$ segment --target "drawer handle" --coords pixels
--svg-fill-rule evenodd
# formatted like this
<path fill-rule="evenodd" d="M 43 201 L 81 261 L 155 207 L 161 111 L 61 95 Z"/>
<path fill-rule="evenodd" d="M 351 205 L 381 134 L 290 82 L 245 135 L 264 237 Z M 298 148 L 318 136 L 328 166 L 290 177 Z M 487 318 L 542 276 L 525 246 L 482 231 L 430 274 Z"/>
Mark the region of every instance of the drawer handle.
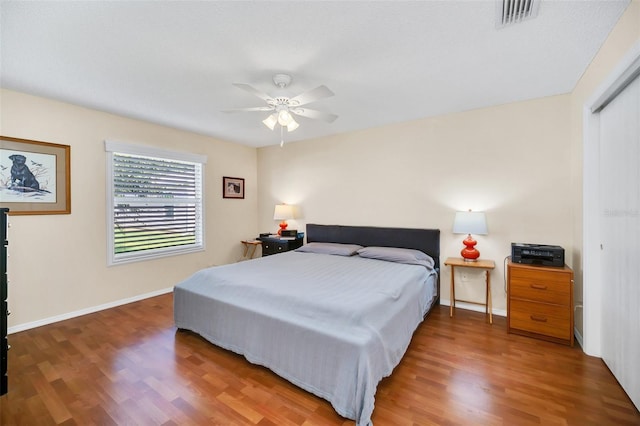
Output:
<path fill-rule="evenodd" d="M 530 287 L 535 289 L 546 290 L 547 288 L 547 286 L 546 285 L 538 284 L 531 284 Z"/>
<path fill-rule="evenodd" d="M 547 318 L 545 316 L 535 315 L 530 315 L 531 320 L 541 322 L 547 322 Z"/>

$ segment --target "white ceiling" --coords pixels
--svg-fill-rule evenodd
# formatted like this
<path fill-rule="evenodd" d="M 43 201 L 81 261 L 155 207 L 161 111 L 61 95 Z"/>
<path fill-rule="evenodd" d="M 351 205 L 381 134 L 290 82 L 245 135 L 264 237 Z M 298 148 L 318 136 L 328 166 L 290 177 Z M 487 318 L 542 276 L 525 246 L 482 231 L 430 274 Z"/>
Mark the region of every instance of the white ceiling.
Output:
<path fill-rule="evenodd" d="M 138 1 L 31 2 L 1 1 L 1 83 L 2 87 L 192 131 L 255 147 L 278 144 L 281 136 L 262 125 L 266 112 L 227 114 L 222 110 L 263 105 L 263 101 L 231 84 L 244 82 L 272 95 L 278 94 L 271 75 L 282 72 L 292 74 L 291 96 L 325 84 L 336 94 L 308 106 L 340 115 L 333 124 L 299 118 L 300 128 L 285 135 L 285 141 L 297 141 L 459 111 L 570 92 L 628 5 L 630 0 L 541 1 L 538 17 L 503 29 L 495 29 L 495 0 L 445 1 L 219 1 L 198 2 Z"/>

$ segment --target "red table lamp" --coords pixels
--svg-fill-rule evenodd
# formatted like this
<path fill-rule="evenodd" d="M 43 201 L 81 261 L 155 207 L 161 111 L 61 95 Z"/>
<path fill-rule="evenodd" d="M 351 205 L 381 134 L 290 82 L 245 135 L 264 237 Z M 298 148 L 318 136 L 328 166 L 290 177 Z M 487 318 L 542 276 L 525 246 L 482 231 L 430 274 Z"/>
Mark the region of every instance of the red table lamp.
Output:
<path fill-rule="evenodd" d="M 465 261 L 475 261 L 479 258 L 480 253 L 474 246 L 478 243 L 473 239 L 471 234 L 482 235 L 488 234 L 485 213 L 483 212 L 473 212 L 470 210 L 466 212 L 456 212 L 453 228 L 453 233 L 458 234 L 467 234 L 467 238 L 462 242 L 466 247 L 462 249 L 461 254 Z"/>
<path fill-rule="evenodd" d="M 292 205 L 283 204 L 275 205 L 274 214 L 274 220 L 281 220 L 279 226 L 280 228 L 276 234 L 281 235 L 282 230 L 286 229 L 288 225 L 286 221 L 294 218 L 293 209 Z"/>

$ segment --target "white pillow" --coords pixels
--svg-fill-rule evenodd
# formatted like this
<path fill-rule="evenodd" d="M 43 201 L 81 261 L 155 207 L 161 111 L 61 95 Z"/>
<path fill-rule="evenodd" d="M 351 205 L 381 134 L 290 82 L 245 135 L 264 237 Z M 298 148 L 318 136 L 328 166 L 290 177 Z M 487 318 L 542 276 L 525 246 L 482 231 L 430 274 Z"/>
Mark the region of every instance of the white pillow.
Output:
<path fill-rule="evenodd" d="M 434 265 L 434 259 L 423 252 L 418 250 L 392 247 L 385 247 L 371 246 L 369 247 L 364 247 L 358 250 L 357 254 L 362 257 L 388 261 L 398 263 L 422 265 L 429 269 L 432 269 Z"/>
<path fill-rule="evenodd" d="M 362 245 L 350 244 L 331 243 L 317 242 L 313 242 L 302 246 L 295 251 L 301 252 L 325 254 L 344 256 L 351 256 L 356 254 L 358 250 L 362 248 Z"/>

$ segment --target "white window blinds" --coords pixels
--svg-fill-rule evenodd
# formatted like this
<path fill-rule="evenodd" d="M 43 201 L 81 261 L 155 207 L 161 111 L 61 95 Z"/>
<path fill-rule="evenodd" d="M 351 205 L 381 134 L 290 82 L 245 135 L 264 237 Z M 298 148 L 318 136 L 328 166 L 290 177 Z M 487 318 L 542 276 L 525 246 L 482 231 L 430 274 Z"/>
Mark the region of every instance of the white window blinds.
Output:
<path fill-rule="evenodd" d="M 109 263 L 113 264 L 189 252 L 203 249 L 203 162 L 201 156 L 189 159 L 192 155 L 188 155 L 107 142 L 110 203 L 108 209 L 110 241 L 109 252 Z"/>

